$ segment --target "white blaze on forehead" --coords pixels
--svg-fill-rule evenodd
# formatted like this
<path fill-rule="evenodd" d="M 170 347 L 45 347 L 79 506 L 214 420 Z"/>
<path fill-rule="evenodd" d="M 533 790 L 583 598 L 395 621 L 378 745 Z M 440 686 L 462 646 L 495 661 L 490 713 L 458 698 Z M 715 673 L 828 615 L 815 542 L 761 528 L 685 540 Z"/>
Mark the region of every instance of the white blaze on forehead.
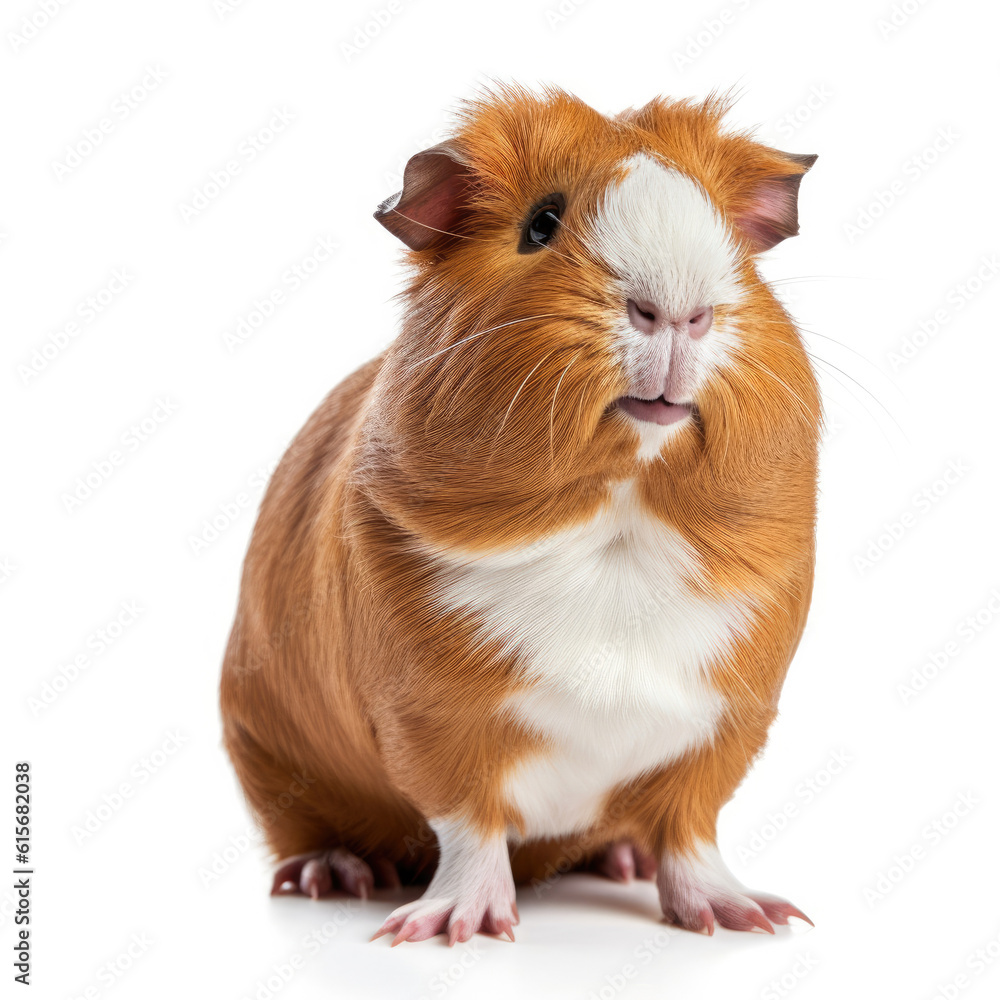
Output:
<path fill-rule="evenodd" d="M 702 186 L 694 179 L 644 153 L 637 153 L 624 162 L 628 173 L 619 182 L 610 184 L 604 193 L 593 226 L 591 245 L 621 280 L 630 298 L 644 298 L 661 308 L 666 315 L 680 320 L 699 307 L 736 303 L 741 295 L 736 266 L 739 253 L 723 220 Z"/>

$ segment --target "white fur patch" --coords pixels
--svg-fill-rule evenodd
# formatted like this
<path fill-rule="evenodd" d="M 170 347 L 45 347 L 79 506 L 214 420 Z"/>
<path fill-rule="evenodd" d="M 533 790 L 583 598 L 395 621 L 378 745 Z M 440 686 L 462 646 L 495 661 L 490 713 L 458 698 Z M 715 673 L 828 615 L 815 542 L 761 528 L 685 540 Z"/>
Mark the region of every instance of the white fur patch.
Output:
<path fill-rule="evenodd" d="M 739 344 L 738 330 L 717 321 L 706 335 L 697 340 L 670 329 L 653 335 L 638 331 L 630 324 L 625 305 L 628 298 L 655 304 L 663 315 L 679 320 L 707 307 L 736 306 L 744 295 L 737 268 L 739 252 L 725 223 L 702 186 L 693 178 L 662 163 L 645 153 L 637 153 L 624 163 L 628 173 L 604 192 L 587 243 L 611 268 L 622 304 L 619 315 L 611 321 L 620 360 L 632 386 L 629 394 L 651 399 L 663 392 L 672 403 L 690 403 L 715 370 L 730 364 L 732 348 Z M 655 459 L 679 425 L 649 425 L 623 414 L 640 433 L 639 459 Z"/>
<path fill-rule="evenodd" d="M 664 860 L 662 881 L 668 884 L 680 903 L 689 903 L 693 900 L 710 893 L 721 895 L 742 896 L 748 889 L 729 871 L 715 843 L 698 842 L 691 854 L 681 854 L 670 851 Z"/>
<path fill-rule="evenodd" d="M 636 153 L 625 162 L 626 176 L 603 193 L 590 242 L 628 289 L 631 297 L 652 300 L 668 314 L 684 315 L 700 307 L 737 302 L 742 295 L 737 270 L 738 253 L 725 223 L 702 186 L 690 176 L 667 166 L 645 153 Z"/>
<path fill-rule="evenodd" d="M 552 836 L 583 830 L 597 819 L 604 797 L 618 785 L 673 760 L 692 747 L 711 741 L 724 702 L 707 679 L 708 668 L 748 624 L 750 600 L 712 601 L 698 595 L 692 585 L 704 573 L 695 552 L 676 532 L 642 509 L 629 482 L 612 488 L 608 502 L 592 521 L 527 547 L 481 556 L 439 552 L 438 601 L 443 607 L 482 614 L 481 639 L 500 638 L 506 651 L 517 654 L 534 686 L 505 705 L 506 712 L 549 740 L 549 750 L 524 762 L 508 781 L 507 796 L 524 817 L 527 837 Z"/>
<path fill-rule="evenodd" d="M 448 929 L 450 941 L 466 940 L 487 924 L 495 926 L 516 924 L 515 893 L 507 842 L 502 835 L 483 838 L 460 820 L 430 820 L 429 824 L 437 836 L 440 851 L 439 862 L 429 885 L 421 898 L 396 908 L 379 931 L 398 930 L 405 940 L 415 931 L 419 939 Z"/>
<path fill-rule="evenodd" d="M 659 859 L 658 884 L 662 904 L 678 916 L 682 922 L 692 922 L 696 925 L 701 922 L 700 914 L 710 906 L 718 916 L 728 910 L 731 916 L 741 911 L 745 914 L 759 909 L 759 900 L 766 899 L 779 901 L 778 897 L 758 892 L 753 893 L 735 877 L 725 864 L 714 843 L 701 842 L 696 844 L 693 853 L 685 854 L 668 851 Z"/>
<path fill-rule="evenodd" d="M 493 899 L 514 899 L 514 889 L 507 846 L 503 837 L 484 838 L 468 828 L 461 820 L 438 819 L 428 821 L 438 840 L 440 853 L 439 864 L 421 902 L 424 906 L 437 899 L 462 902 L 484 911 Z"/>
<path fill-rule="evenodd" d="M 672 424 L 662 425 L 650 422 L 638 421 L 623 411 L 618 410 L 618 419 L 625 420 L 639 436 L 639 445 L 635 456 L 641 461 L 653 461 L 661 458 L 664 444 L 675 434 L 680 432 L 687 424 L 688 420 L 678 421 Z"/>

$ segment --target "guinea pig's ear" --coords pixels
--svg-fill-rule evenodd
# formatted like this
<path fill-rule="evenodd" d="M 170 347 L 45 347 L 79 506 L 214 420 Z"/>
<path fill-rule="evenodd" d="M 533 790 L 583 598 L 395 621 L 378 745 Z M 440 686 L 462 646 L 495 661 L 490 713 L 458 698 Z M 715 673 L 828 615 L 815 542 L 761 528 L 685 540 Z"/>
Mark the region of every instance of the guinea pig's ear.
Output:
<path fill-rule="evenodd" d="M 451 234 L 467 208 L 469 167 L 455 147 L 445 141 L 421 151 L 410 157 L 404 169 L 402 190 L 382 201 L 373 217 L 413 250 L 425 249 L 446 234 Z"/>
<path fill-rule="evenodd" d="M 797 196 L 801 178 L 817 159 L 817 154 L 792 154 L 766 148 L 766 153 L 774 158 L 773 168 L 753 182 L 734 210 L 733 219 L 735 226 L 746 236 L 755 252 L 765 251 L 787 238 L 798 234 Z"/>

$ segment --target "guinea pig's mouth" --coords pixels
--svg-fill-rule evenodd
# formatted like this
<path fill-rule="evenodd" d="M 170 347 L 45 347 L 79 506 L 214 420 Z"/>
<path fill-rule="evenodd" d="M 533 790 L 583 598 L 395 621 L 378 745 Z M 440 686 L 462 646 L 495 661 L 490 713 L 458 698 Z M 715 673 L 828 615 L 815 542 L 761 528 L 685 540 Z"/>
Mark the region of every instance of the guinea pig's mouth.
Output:
<path fill-rule="evenodd" d="M 617 399 L 613 405 L 621 409 L 637 420 L 664 425 L 672 424 L 692 415 L 694 409 L 693 404 L 679 403 L 672 403 L 662 395 L 654 399 L 647 399 L 631 396 L 624 396 Z"/>

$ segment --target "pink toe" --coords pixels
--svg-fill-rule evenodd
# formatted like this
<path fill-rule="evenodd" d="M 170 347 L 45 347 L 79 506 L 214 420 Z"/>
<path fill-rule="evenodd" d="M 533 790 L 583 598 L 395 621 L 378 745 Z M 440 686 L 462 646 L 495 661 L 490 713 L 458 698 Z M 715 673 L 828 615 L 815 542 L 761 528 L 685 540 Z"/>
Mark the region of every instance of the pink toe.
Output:
<path fill-rule="evenodd" d="M 318 853 L 292 856 L 283 860 L 275 871 L 273 877 L 271 895 L 286 894 L 299 891 L 299 882 L 301 873 L 305 864 L 312 858 L 317 857 Z M 291 888 L 286 888 L 289 884 Z"/>
<path fill-rule="evenodd" d="M 370 940 L 373 941 L 386 934 L 398 932 L 406 920 L 406 914 L 397 914 L 393 913 L 383 923 Z"/>
<path fill-rule="evenodd" d="M 607 877 L 617 881 L 630 882 L 635 876 L 635 863 L 632 845 L 623 841 L 614 844 L 609 847 L 597 863 L 597 871 Z"/>
<path fill-rule="evenodd" d="M 448 929 L 448 945 L 452 946 L 457 943 L 462 943 L 468 941 L 472 936 L 474 932 L 471 922 L 466 919 L 453 920 Z"/>
<path fill-rule="evenodd" d="M 399 931 L 393 939 L 390 946 L 395 947 L 411 938 L 413 933 L 413 928 L 405 927 Z"/>
<path fill-rule="evenodd" d="M 635 848 L 633 852 L 636 864 L 636 871 L 638 879 L 655 879 L 657 872 L 657 863 L 655 857 L 650 853 L 639 848 Z"/>
<path fill-rule="evenodd" d="M 362 899 L 367 899 L 374 887 L 374 877 L 370 868 L 364 861 L 351 852 L 343 848 L 337 848 L 330 851 L 327 857 L 328 863 L 341 887 L 347 892 Z"/>
<path fill-rule="evenodd" d="M 764 913 L 756 910 L 749 910 L 747 913 L 747 919 L 751 925 L 759 928 L 771 934 L 775 933 L 774 928 Z"/>
<path fill-rule="evenodd" d="M 511 924 L 509 920 L 501 921 L 497 926 L 497 932 L 499 936 L 506 937 L 509 941 L 514 942 L 515 938 Z"/>
<path fill-rule="evenodd" d="M 314 899 L 329 893 L 334 888 L 329 867 L 323 858 L 314 858 L 306 862 L 302 869 L 299 881 L 302 892 Z"/>
<path fill-rule="evenodd" d="M 422 941 L 433 937 L 444 929 L 447 914 L 429 914 L 411 918 L 397 937 L 397 940 Z"/>

